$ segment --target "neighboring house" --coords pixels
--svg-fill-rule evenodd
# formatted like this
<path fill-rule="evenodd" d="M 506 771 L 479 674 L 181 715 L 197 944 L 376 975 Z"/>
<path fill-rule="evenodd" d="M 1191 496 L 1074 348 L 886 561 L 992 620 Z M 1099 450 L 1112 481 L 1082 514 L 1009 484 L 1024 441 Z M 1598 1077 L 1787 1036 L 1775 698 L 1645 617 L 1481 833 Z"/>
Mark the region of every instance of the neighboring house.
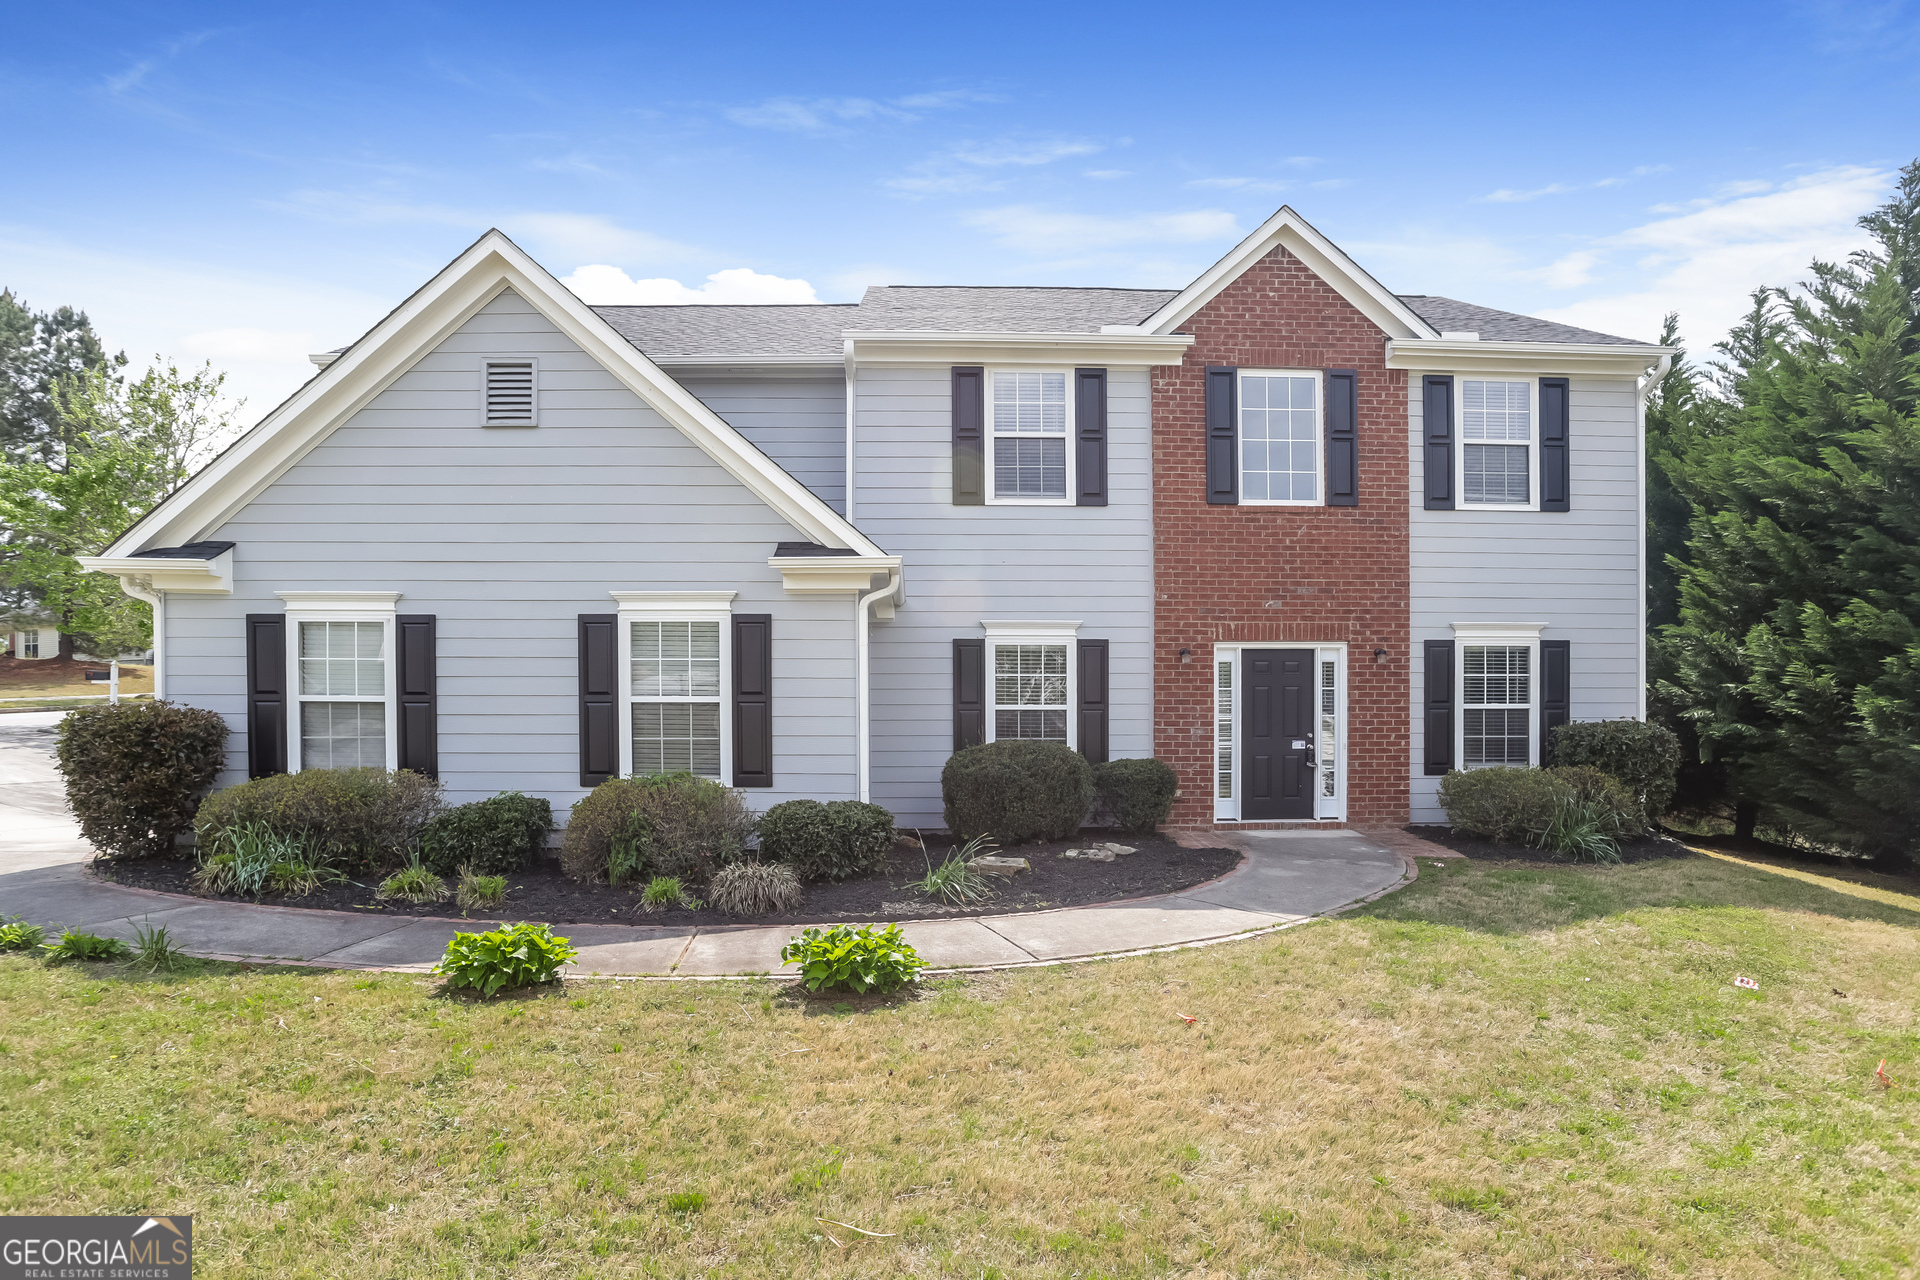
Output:
<path fill-rule="evenodd" d="M 53 626 L 18 626 L 8 634 L 8 656 L 20 659 L 47 659 L 59 657 L 61 636 Z"/>
<path fill-rule="evenodd" d="M 485 236 L 353 346 L 317 358 L 319 375 L 90 564 L 154 604 L 160 696 L 221 710 L 235 726 L 226 781 L 315 765 L 408 767 L 439 775 L 457 801 L 517 788 L 566 806 L 607 776 L 685 767 L 749 789 L 756 809 L 789 797 L 873 799 L 906 826 L 940 827 L 939 770 L 957 745 L 1012 736 L 1064 740 L 1096 760 L 1161 753 L 1182 771 L 1181 821 L 1259 817 L 1210 801 L 1220 767 L 1215 659 L 1278 640 L 1334 665 L 1335 800 L 1306 816 L 1328 821 L 1399 820 L 1408 812 L 1422 619 L 1408 592 L 1447 591 L 1444 566 L 1423 567 L 1421 537 L 1404 495 L 1422 483 L 1407 467 L 1409 380 L 1398 346 L 1442 343 L 1438 333 L 1284 209 L 1264 230 L 1317 247 L 1306 258 L 1245 246 L 1188 290 L 876 287 L 858 305 L 589 308 L 497 231 Z M 1359 416 L 1302 419 L 1314 453 L 1234 479 L 1238 512 L 1207 504 L 1207 450 L 1249 457 L 1203 418 L 1220 363 L 1237 364 L 1232 430 L 1251 442 L 1251 402 L 1302 370 L 1323 400 L 1350 369 Z M 1505 508 L 1470 527 L 1494 546 L 1441 551 L 1475 572 L 1495 558 L 1532 590 L 1539 573 L 1502 540 Z M 1359 489 L 1351 510 L 1313 499 L 1255 509 L 1251 490 L 1309 478 Z M 1267 333 L 1235 336 L 1249 288 L 1282 300 Z M 1474 587 L 1447 621 L 1497 615 L 1505 590 Z M 1637 634 L 1637 596 L 1591 612 L 1596 626 Z M 1331 303 L 1370 299 L 1324 335 Z M 1613 702 L 1574 696 L 1574 713 L 1616 713 Z M 1575 433 L 1577 496 L 1587 446 Z"/>

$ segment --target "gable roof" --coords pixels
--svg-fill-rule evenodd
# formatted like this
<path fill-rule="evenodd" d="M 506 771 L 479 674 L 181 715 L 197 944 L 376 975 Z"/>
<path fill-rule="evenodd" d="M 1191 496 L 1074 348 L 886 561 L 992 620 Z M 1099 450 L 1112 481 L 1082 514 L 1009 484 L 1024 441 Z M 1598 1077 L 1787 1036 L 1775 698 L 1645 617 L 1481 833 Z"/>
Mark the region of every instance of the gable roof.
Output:
<path fill-rule="evenodd" d="M 617 332 L 654 360 L 721 354 L 749 356 L 814 355 L 836 362 L 842 357 L 843 330 L 859 327 L 855 317 L 860 304 L 788 304 L 732 305 L 612 305 L 591 307 Z"/>
<path fill-rule="evenodd" d="M 195 543 L 213 532 L 495 297 L 511 289 L 789 524 L 815 542 L 872 556 L 886 554 L 843 517 L 763 454 L 496 228 L 485 234 L 237 441 L 118 538 L 103 557 L 129 557 L 144 549 Z"/>
<path fill-rule="evenodd" d="M 858 329 L 872 331 L 1099 333 L 1104 326 L 1136 325 L 1179 293 L 1172 289 L 1079 288 L 1065 287 L 876 286 L 868 288 L 859 307 Z"/>
<path fill-rule="evenodd" d="M 1529 316 L 1489 308 L 1449 298 L 1429 295 L 1399 295 L 1402 301 L 1435 328 L 1443 332 L 1477 332 L 1482 341 L 1612 344 L 1638 346 L 1651 344 Z"/>

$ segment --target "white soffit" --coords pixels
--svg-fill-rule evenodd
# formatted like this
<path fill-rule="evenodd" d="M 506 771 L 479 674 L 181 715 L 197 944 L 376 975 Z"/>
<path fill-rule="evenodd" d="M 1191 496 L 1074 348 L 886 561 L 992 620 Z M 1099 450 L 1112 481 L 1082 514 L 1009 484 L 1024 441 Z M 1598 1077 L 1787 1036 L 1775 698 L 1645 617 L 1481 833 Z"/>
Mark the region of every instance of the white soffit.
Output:
<path fill-rule="evenodd" d="M 1386 368 L 1417 371 L 1475 373 L 1582 373 L 1596 375 L 1638 376 L 1676 352 L 1675 348 L 1623 344 L 1514 342 L 1447 338 L 1443 339 L 1393 339 L 1387 345 Z"/>
<path fill-rule="evenodd" d="M 1267 221 L 1138 327 L 1142 333 L 1168 334 L 1184 323 L 1248 269 L 1278 246 L 1284 247 L 1392 338 L 1438 338 L 1438 332 L 1288 206 L 1283 206 Z"/>
<path fill-rule="evenodd" d="M 1181 364 L 1194 340 L 1190 335 L 1161 335 L 1130 329 L 1123 333 L 1062 333 L 910 331 L 846 331 L 844 338 L 848 361 L 859 365 L 953 363 L 1005 365 L 1132 367 Z"/>
<path fill-rule="evenodd" d="M 512 290 L 809 540 L 871 556 L 885 552 L 759 451 L 609 325 L 496 228 L 488 232 L 107 549 L 109 558 L 150 547 L 191 543 L 218 529 L 308 452 L 503 291 Z"/>

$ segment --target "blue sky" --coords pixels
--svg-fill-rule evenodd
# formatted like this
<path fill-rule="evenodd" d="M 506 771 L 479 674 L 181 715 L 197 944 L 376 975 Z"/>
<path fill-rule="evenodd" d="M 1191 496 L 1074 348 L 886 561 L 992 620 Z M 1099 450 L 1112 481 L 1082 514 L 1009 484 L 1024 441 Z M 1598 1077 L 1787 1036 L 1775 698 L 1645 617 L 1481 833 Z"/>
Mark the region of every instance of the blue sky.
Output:
<path fill-rule="evenodd" d="M 1294 206 L 1397 292 L 1437 293 L 1651 338 L 1665 309 L 1678 309 L 1694 346 L 1717 338 L 1755 284 L 1795 282 L 1812 256 L 1841 254 L 1859 243 L 1852 219 L 1886 197 L 1894 170 L 1920 151 L 1920 11 L 1908 3 L 1513 5 L 621 5 L 29 6 L 13 0 L 0 53 L 8 197 L 0 205 L 0 280 L 37 306 L 84 306 L 112 346 L 227 367 L 254 417 L 312 373 L 304 355 L 354 338 L 491 224 L 500 226 L 592 301 L 851 301 L 870 283 L 1183 285 L 1283 202 Z"/>

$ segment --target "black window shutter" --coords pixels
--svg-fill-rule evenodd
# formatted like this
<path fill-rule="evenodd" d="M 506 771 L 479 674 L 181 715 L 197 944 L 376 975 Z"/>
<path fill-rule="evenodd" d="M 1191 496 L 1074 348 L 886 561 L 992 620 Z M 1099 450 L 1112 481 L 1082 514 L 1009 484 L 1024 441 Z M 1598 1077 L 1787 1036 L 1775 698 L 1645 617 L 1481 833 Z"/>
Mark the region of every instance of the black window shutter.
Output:
<path fill-rule="evenodd" d="M 985 700 L 984 639 L 954 639 L 953 647 L 954 750 L 985 742 Z"/>
<path fill-rule="evenodd" d="M 398 728 L 397 767 L 438 779 L 437 740 L 437 622 L 436 615 L 399 615 L 396 620 L 397 677 L 396 686 L 399 702 L 396 718 Z"/>
<path fill-rule="evenodd" d="M 1454 643 L 1450 640 L 1427 640 L 1425 644 L 1425 680 L 1424 773 L 1427 777 L 1444 775 L 1453 769 L 1454 721 Z"/>
<path fill-rule="evenodd" d="M 578 618 L 579 740 L 581 787 L 592 788 L 618 775 L 618 731 L 617 614 L 582 614 Z"/>
<path fill-rule="evenodd" d="M 1423 378 L 1423 405 L 1425 510 L 1453 510 L 1455 505 L 1452 483 L 1454 472 L 1453 404 L 1454 400 L 1454 379 L 1450 376 L 1429 375 Z"/>
<path fill-rule="evenodd" d="M 1542 640 L 1541 645 L 1541 699 L 1539 764 L 1544 767 L 1552 764 L 1550 749 L 1552 730 L 1570 722 L 1570 640 Z"/>
<path fill-rule="evenodd" d="M 732 617 L 733 669 L 734 786 L 739 787 L 769 787 L 773 786 L 771 728 L 771 614 L 740 615 Z"/>
<path fill-rule="evenodd" d="M 1092 764 L 1107 763 L 1109 719 L 1108 639 L 1081 639 L 1077 641 L 1078 673 L 1078 750 Z"/>
<path fill-rule="evenodd" d="M 1358 491 L 1357 435 L 1357 371 L 1349 369 L 1328 369 L 1326 375 L 1325 435 L 1326 439 L 1326 506 L 1356 506 Z"/>
<path fill-rule="evenodd" d="M 1540 446 L 1540 509 L 1544 512 L 1568 512 L 1570 508 L 1570 379 L 1560 378 L 1541 378 L 1539 386 Z"/>
<path fill-rule="evenodd" d="M 1103 369 L 1075 369 L 1076 470 L 1078 490 L 1077 506 L 1107 506 L 1107 371 Z"/>
<path fill-rule="evenodd" d="M 984 505 L 986 484 L 984 452 L 985 424 L 985 370 L 981 367 L 953 367 L 951 371 L 952 391 L 952 505 Z"/>
<path fill-rule="evenodd" d="M 1210 366 L 1205 369 L 1206 478 L 1208 503 L 1215 505 L 1237 505 L 1237 421 L 1236 402 L 1237 367 Z"/>
<path fill-rule="evenodd" d="M 287 772 L 288 712 L 286 682 L 286 620 L 283 614 L 249 614 L 245 616 L 246 640 L 248 761 L 250 778 L 259 778 Z"/>

